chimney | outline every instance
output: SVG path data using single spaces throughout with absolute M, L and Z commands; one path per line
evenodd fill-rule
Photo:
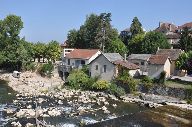
M 125 62 L 127 58 L 127 54 L 124 54 L 124 60 Z
M 164 23 L 163 22 L 159 22 L 159 27 L 162 27 L 160 26 Z
M 171 24 L 169 24 L 169 31 L 173 30 L 171 28 Z

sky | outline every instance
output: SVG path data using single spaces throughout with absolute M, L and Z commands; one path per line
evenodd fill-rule
M 63 43 L 67 38 L 68 31 L 72 29 L 78 29 L 85 22 L 86 16 L 92 13 L 98 14 L 103 13 L 112 13 L 111 22 L 112 26 L 118 30 L 119 32 L 124 29 L 130 27 L 132 21 L 135 16 L 139 19 L 143 26 L 147 31 L 152 30 L 158 27 L 160 21 L 173 23 L 177 25 L 181 25 L 188 22 L 192 22 L 192 10 L 191 6 L 192 4 L 192 0 L 0 0 L 0 20 L 3 20 L 7 15 L 12 14 L 20 16 L 24 24 L 24 27 L 21 32 L 20 36 L 31 42 L 38 42 L 38 41 L 47 43 L 52 40 L 55 40 L 61 43 Z

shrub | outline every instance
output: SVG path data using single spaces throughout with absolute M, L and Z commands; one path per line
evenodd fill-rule
M 144 76 L 142 80 L 141 81 L 147 90 L 148 90 L 152 87 L 153 83 L 153 80 L 148 77 L 149 76 Z
M 119 97 L 125 94 L 125 90 L 121 87 L 116 85 L 117 84 L 112 83 L 111 84 L 108 91 L 109 93 L 114 95 L 118 97 Z
M 132 92 L 136 91 L 136 88 L 137 84 L 136 80 L 135 80 L 131 77 L 128 75 L 120 75 L 122 76 L 118 76 L 115 80 L 119 85 L 119 83 L 123 85 L 120 86 L 123 88 L 128 92 Z
M 160 73 L 159 82 L 161 84 L 165 84 L 166 74 L 166 72 L 164 71 Z
M 88 80 L 89 80 L 88 75 L 87 75 L 81 70 L 73 70 L 69 75 L 67 78 L 68 85 L 72 88 L 75 89 L 79 89 L 87 84 Z
M 46 76 L 51 77 L 52 73 L 53 69 L 54 71 L 54 67 L 52 63 L 53 62 L 48 62 L 47 64 L 43 64 L 39 69 L 39 73 L 43 76 Z
M 107 90 L 109 88 L 110 84 L 108 81 L 103 80 L 99 80 L 93 84 L 92 89 L 97 90 Z
M 85 83 L 87 84 L 83 84 L 82 88 L 83 87 L 82 89 L 89 90 L 93 89 L 93 84 L 99 80 L 99 76 L 95 76 L 97 77 L 89 77 L 87 82 Z
M 33 73 L 36 69 L 36 64 L 32 62 L 28 63 L 22 68 L 26 71 L 33 71 Z

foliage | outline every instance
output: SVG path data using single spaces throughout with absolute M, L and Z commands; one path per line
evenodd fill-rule
M 187 52 L 191 50 L 192 50 L 192 41 L 191 32 L 188 27 L 184 27 L 183 31 L 181 31 L 181 36 L 179 42 L 179 47 L 183 50 Z
M 88 81 L 89 80 L 88 75 L 87 75 L 81 70 L 73 70 L 69 75 L 67 78 L 68 84 L 71 88 L 76 89 L 80 89 L 81 87 L 86 85 Z
M 89 75 L 89 66 L 87 65 L 83 65 L 82 69 L 81 69 L 85 74 Z
M 135 79 L 128 75 L 130 74 L 127 73 L 123 73 L 123 74 L 118 76 L 115 80 L 117 82 L 119 82 L 123 84 L 122 86 L 125 90 L 129 90 L 129 92 L 133 92 L 137 90 L 136 89 L 137 83 Z
M 120 53 L 122 55 L 126 54 L 127 53 L 127 49 L 124 43 L 118 38 L 117 39 L 112 41 L 110 44 L 109 48 L 107 49 L 111 52 L 113 52 Z
M 53 69 L 54 71 L 54 67 L 52 63 L 53 62 L 48 62 L 47 64 L 43 64 L 39 69 L 39 73 L 43 76 L 46 76 L 51 77 L 52 73 Z
M 27 62 L 30 60 L 30 55 L 29 57 L 28 51 L 24 45 L 26 44 L 25 40 L 24 39 L 20 39 L 19 35 L 21 30 L 23 27 L 23 21 L 22 23 L 21 17 L 14 15 L 8 15 L 5 19 L 1 20 L 0 21 L 0 54 L 1 60 L 0 62 L 2 67 L 11 71 L 16 69 L 17 70 L 21 70 L 22 66 Z
M 156 83 L 160 84 L 165 85 L 166 77 L 166 72 L 164 71 L 160 73 L 160 77 L 159 78 L 155 78 L 154 77 L 153 82 Z
M 141 46 L 144 40 L 145 34 L 138 34 L 136 35 L 130 39 L 129 44 L 128 42 L 128 46 L 129 54 L 135 53 L 136 54 L 141 53 L 141 49 L 142 51 Z
M 141 44 L 141 53 L 147 54 L 151 54 L 156 53 L 156 52 L 158 48 L 158 47 L 163 49 L 167 49 L 171 47 L 172 46 L 168 43 L 167 39 L 163 33 L 151 31 L 149 32 L 145 35 L 144 39 Z
M 92 89 L 97 90 L 107 90 L 109 88 L 110 84 L 108 81 L 103 80 L 99 80 L 93 84 Z
M 192 72 L 192 51 L 188 51 L 190 52 L 180 54 L 180 55 L 176 62 L 176 67 L 181 70 L 187 70 L 189 74 Z
M 125 94 L 125 90 L 121 87 L 116 85 L 117 84 L 112 83 L 111 84 L 108 91 L 109 91 L 109 93 L 114 95 L 118 97 L 123 96 Z
M 36 69 L 36 64 L 32 62 L 27 62 L 29 63 L 25 63 L 27 64 L 23 66 L 23 70 L 27 71 L 31 71 L 34 72 L 37 68 Z
M 61 50 L 60 49 L 60 45 L 57 41 L 53 41 L 52 39 L 52 41 L 48 43 L 46 50 L 47 54 L 46 52 L 46 58 L 49 60 L 50 59 L 54 62 L 60 58 Z
M 144 32 L 142 26 L 142 25 L 138 19 L 139 18 L 135 17 L 134 18 L 131 25 L 130 29 L 131 33 L 131 37 L 133 37 L 138 34 L 143 34 Z
M 67 45 L 68 43 L 69 47 L 78 48 L 84 48 L 91 49 L 89 48 L 97 49 L 101 49 L 105 48 L 105 51 L 109 52 L 113 52 L 109 47 L 112 45 L 111 42 L 117 40 L 118 36 L 118 33 L 116 29 L 112 28 L 111 23 L 110 25 L 111 17 L 111 13 L 101 13 L 100 15 L 92 14 L 86 17 L 86 21 L 85 22 L 82 26 L 81 25 L 79 30 L 75 30 L 75 29 L 69 31 L 67 38 Z
M 149 78 L 151 77 L 146 76 L 145 75 L 141 81 L 143 84 L 147 89 L 148 90 L 152 87 L 153 83 L 153 80 Z

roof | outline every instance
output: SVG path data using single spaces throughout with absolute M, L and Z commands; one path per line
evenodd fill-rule
M 151 56 L 151 54 L 132 54 L 128 56 L 129 61 L 130 60 L 134 59 L 147 61 Z
M 166 55 L 152 55 L 149 59 L 149 63 L 152 64 L 162 65 L 165 64 L 166 61 L 169 57 Z
M 180 49 L 159 49 L 156 53 L 156 54 L 161 55 L 165 54 L 165 55 L 169 56 L 171 60 L 177 60 L 179 56 L 183 51 Z
M 130 32 L 130 28 L 127 28 L 122 31 Z
M 123 60 L 123 57 L 118 53 L 103 53 L 104 56 L 111 62 L 118 60 Z
M 178 30 L 177 26 L 171 23 L 160 23 L 161 25 L 157 28 L 154 30 L 160 32 L 165 32 L 170 31 L 170 27 L 171 28 L 171 32 L 176 32 L 177 28 Z
M 99 51 L 101 50 L 98 49 L 74 49 L 74 50 L 70 52 L 70 53 L 66 55 L 66 58 L 81 59 L 88 59 L 92 57 L 94 55 Z
M 192 28 L 192 22 L 188 22 L 190 23 L 186 23 L 178 27 L 181 29 L 183 29 L 185 27 Z
M 139 66 L 133 63 L 123 60 L 117 60 L 113 62 L 115 65 L 119 65 L 124 67 L 130 70 L 135 70 L 141 68 Z

